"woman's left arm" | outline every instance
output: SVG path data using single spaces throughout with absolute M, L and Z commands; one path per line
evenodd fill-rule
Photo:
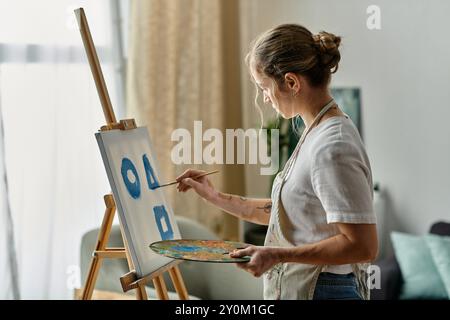
M 291 248 L 279 248 L 279 255 L 280 262 L 297 262 L 309 264 L 330 264 L 335 265 L 374 261 L 378 253 L 378 244 L 377 233 L 375 224 L 356 224 L 336 223 L 341 233 L 337 235 L 318 242 Z
M 336 223 L 340 231 L 340 234 L 317 242 L 295 247 L 266 247 L 252 246 L 236 251 L 230 255 L 233 257 L 240 257 L 248 255 L 252 256 L 251 260 L 247 263 L 240 263 L 236 265 L 241 268 L 249 272 L 258 277 L 268 270 L 274 265 L 281 262 L 293 262 L 318 265 L 325 264 L 335 265 L 357 263 L 373 261 L 376 257 L 378 253 L 378 244 L 376 226 L 375 224 L 358 224 Z

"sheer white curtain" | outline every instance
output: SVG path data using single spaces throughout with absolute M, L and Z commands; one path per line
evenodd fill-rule
M 174 129 L 182 128 L 194 132 L 194 121 L 201 120 L 203 129 L 216 128 L 225 133 L 226 128 L 241 128 L 241 103 L 239 73 L 239 26 L 236 20 L 239 13 L 237 0 L 195 0 L 189 1 L 167 0 L 142 0 L 132 2 L 130 13 L 131 22 L 127 90 L 127 110 L 141 125 L 147 125 L 151 137 L 162 137 L 153 141 L 162 172 L 169 177 L 177 176 L 193 165 L 175 165 L 170 157 L 172 146 L 169 142 Z M 176 188 L 168 188 L 166 192 L 176 214 L 187 216 L 201 222 L 224 239 L 235 240 L 239 238 L 237 219 L 210 205 L 205 205 L 201 198 L 188 194 L 177 194 Z M 221 170 L 221 174 L 211 178 L 217 189 L 235 194 L 244 194 L 243 165 L 227 165 L 214 168 Z M 213 170 L 211 166 L 197 166 L 198 169 Z
M 1 112 L 1 96 L 0 99 L 0 178 L 0 224 L 1 228 L 0 237 L 0 282 L 2 285 L 2 289 L 0 292 L 0 299 L 20 299 L 20 294 L 18 286 L 18 280 L 17 259 L 12 218 L 9 201 L 8 192 L 8 184 L 6 172 L 4 145 L 4 139 L 3 120 Z
M 80 286 L 79 271 L 79 254 L 80 240 L 84 232 L 100 225 L 104 210 L 103 197 L 110 189 L 95 139 L 94 134 L 105 122 L 72 10 L 81 6 L 85 9 L 103 69 L 113 104 L 116 110 L 121 107 L 117 100 L 115 74 L 112 61 L 110 0 L 92 1 L 47 0 L 34 1 L 18 0 L 11 1 L 0 0 L 0 95 L 4 121 L 6 169 L 9 183 L 9 194 L 17 255 L 19 289 L 22 299 L 67 299 L 73 297 L 73 287 Z M 8 279 L 11 275 L 9 269 L 1 269 L 0 279 Z M 0 252 L 1 264 L 8 258 L 4 252 Z M 0 297 L 9 294 L 1 291 L 10 290 L 1 285 Z M 3 224 L 0 228 L 0 234 L 5 233 L 7 225 Z M 123 111 L 117 111 L 118 119 Z

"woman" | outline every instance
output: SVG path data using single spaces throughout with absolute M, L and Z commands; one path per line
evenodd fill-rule
M 179 191 L 184 192 L 192 188 L 206 200 L 239 218 L 252 222 L 269 226 L 264 246 L 251 246 L 231 253 L 232 257 L 252 256 L 249 262 L 236 265 L 258 277 L 264 275 L 264 299 L 369 299 L 366 267 L 376 256 L 378 251 L 376 225 L 372 202 L 373 194 L 370 164 L 360 137 L 353 123 L 337 106 L 330 94 L 329 87 L 331 74 L 338 70 L 340 37 L 324 32 L 314 35 L 302 26 L 290 24 L 276 27 L 262 34 L 255 42 L 246 59 L 253 79 L 263 94 L 265 103 L 269 102 L 286 120 L 300 115 L 306 127 L 292 155 L 273 183 L 271 199 L 248 199 L 218 192 L 206 176 L 196 180 L 190 179 L 203 171 L 189 170 L 177 178 Z

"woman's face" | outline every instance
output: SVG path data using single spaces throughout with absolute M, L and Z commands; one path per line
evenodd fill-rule
M 251 68 L 251 74 L 254 80 L 257 85 L 261 90 L 263 95 L 263 99 L 264 103 L 271 103 L 273 108 L 286 119 L 290 119 L 298 114 L 294 110 L 292 97 L 288 93 L 282 92 L 278 89 L 274 81 L 268 77 L 264 75 L 262 75 L 253 68 Z

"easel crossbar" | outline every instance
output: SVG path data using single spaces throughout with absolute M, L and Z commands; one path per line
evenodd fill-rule
M 110 258 L 117 259 L 126 258 L 126 252 L 124 248 L 117 250 L 102 250 L 94 251 L 93 256 L 96 257 L 96 256 L 102 258 Z

